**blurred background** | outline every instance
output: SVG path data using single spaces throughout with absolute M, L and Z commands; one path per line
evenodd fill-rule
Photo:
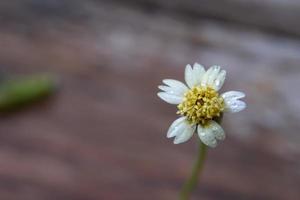
M 248 108 L 241 113 L 225 116 L 223 125 L 228 138 L 216 148 L 210 150 L 201 181 L 193 195 L 193 199 L 212 200 L 267 200 L 300 200 L 300 133 L 300 95 L 299 91 L 300 79 L 300 1 L 294 0 L 146 0 L 71 0 L 11 0 L 0 2 L 0 85 L 8 78 L 38 74 L 51 74 L 59 83 L 55 93 L 45 100 L 9 113 L 0 113 L 0 199 L 7 200 L 154 200 L 174 200 L 188 175 L 197 151 L 196 136 L 187 143 L 176 145 L 166 138 L 166 132 L 170 124 L 176 117 L 176 108 L 161 101 L 156 95 L 161 79 L 170 78 L 182 80 L 185 64 L 198 62 L 206 66 L 217 64 L 224 66 L 228 74 L 223 90 L 238 90 L 246 92 Z

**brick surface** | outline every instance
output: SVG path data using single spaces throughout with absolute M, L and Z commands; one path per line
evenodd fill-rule
M 177 193 L 188 174 L 196 152 L 196 138 L 182 145 L 174 145 L 165 136 L 167 128 L 175 118 L 176 107 L 164 103 L 156 97 L 157 87 L 163 78 L 183 79 L 184 66 L 188 63 L 198 62 L 208 66 L 215 64 L 223 65 L 229 75 L 222 91 L 231 89 L 245 91 L 248 107 L 246 111 L 233 115 L 225 115 L 224 126 L 228 138 L 216 148 L 210 151 L 201 182 L 194 194 L 194 199 L 254 199 L 299 200 L 300 173 L 299 123 L 300 118 L 299 89 L 300 40 L 296 37 L 275 34 L 250 26 L 206 18 L 183 17 L 170 14 L 159 6 L 148 11 L 145 7 L 98 1 L 60 1 L 46 1 L 42 4 L 32 0 L 21 2 L 0 3 L 3 24 L 0 28 L 0 70 L 2 77 L 43 72 L 50 72 L 58 77 L 61 83 L 58 93 L 46 101 L 9 115 L 0 116 L 0 199 L 14 200 L 49 199 L 91 200 L 176 199 Z

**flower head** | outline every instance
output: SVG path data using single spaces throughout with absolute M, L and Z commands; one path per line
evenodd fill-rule
M 211 147 L 217 147 L 217 140 L 225 140 L 225 134 L 222 128 L 218 123 L 224 112 L 238 112 L 242 110 L 246 107 L 246 103 L 238 99 L 245 97 L 244 93 L 236 91 L 232 91 L 226 92 L 220 95 L 218 92 L 221 88 L 225 80 L 226 74 L 226 70 L 221 70 L 220 66 L 212 66 L 206 72 L 204 67 L 197 63 L 192 66 L 188 64 L 185 69 L 185 79 L 186 85 L 179 81 L 171 79 L 164 79 L 163 82 L 166 85 L 160 85 L 159 88 L 162 92 L 157 93 L 160 98 L 168 103 L 177 105 L 178 110 L 177 114 L 181 116 L 173 122 L 170 127 L 167 134 L 167 138 L 175 137 L 174 142 L 176 144 L 183 143 L 190 139 L 196 130 L 201 141 L 205 144 Z

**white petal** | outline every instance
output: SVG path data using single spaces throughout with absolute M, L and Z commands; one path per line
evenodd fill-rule
M 167 133 L 167 138 L 171 138 L 176 136 L 176 137 L 184 132 L 186 128 L 186 124 L 183 122 L 178 125 L 179 126 L 174 127 L 174 128 L 168 135 Z
M 159 85 L 158 88 L 163 91 L 168 92 L 168 91 L 172 91 L 172 88 L 164 85 Z
M 213 148 L 217 146 L 217 141 L 214 134 L 213 133 L 212 129 L 209 127 L 203 127 L 200 125 L 199 124 L 197 129 L 198 135 L 201 141 L 205 144 L 210 147 L 214 147 Z
M 246 95 L 242 92 L 238 91 L 230 91 L 226 92 L 221 95 L 223 99 L 231 100 L 234 99 L 238 99 L 246 97 L 244 96 Z
M 183 131 L 181 130 L 182 128 L 182 124 L 184 123 L 184 120 L 186 120 L 186 117 L 181 117 L 177 119 L 171 124 L 171 125 L 168 130 L 167 135 L 168 139 L 169 138 L 176 136 L 179 132 L 179 131 Z M 184 129 L 185 127 L 185 126 L 183 127 Z
M 171 90 L 175 90 L 174 91 L 183 93 L 187 91 L 188 89 L 188 87 L 183 83 L 177 80 L 171 79 L 164 79 L 163 82 L 164 83 L 170 87 L 173 89 Z
M 177 135 L 174 140 L 174 144 L 179 144 L 185 142 L 190 139 L 195 131 L 196 127 L 196 125 L 190 125 L 188 122 L 184 121 L 185 126 L 186 126 L 183 132 L 182 132 L 178 134 Z
M 173 104 L 180 104 L 182 102 L 183 98 L 183 97 L 178 96 L 166 93 L 167 92 L 160 92 L 156 94 L 160 97 L 160 98 L 168 103 Z
M 211 66 L 206 72 L 202 78 L 201 83 L 202 86 L 209 86 L 216 90 L 217 91 L 223 86 L 226 76 L 226 72 L 225 70 L 221 70 L 221 67 L 219 66 Z
M 230 112 L 238 112 L 246 108 L 246 103 L 242 101 L 238 100 L 239 99 L 245 97 L 245 94 L 243 92 L 235 91 L 229 91 L 224 93 L 220 96 L 224 99 L 225 107 L 225 111 Z
M 193 66 L 193 74 L 195 82 L 195 85 L 200 85 L 201 81 L 202 78 L 205 72 L 205 70 L 203 66 L 197 63 L 196 62 Z
M 219 140 L 224 140 L 225 138 L 225 134 L 223 128 L 216 122 L 212 120 L 212 122 L 211 120 L 208 126 L 211 128 L 213 135 L 214 133 L 215 138 Z
M 226 72 L 225 70 L 221 70 L 221 71 L 216 78 L 213 83 L 213 87 L 216 91 L 220 90 L 224 83 L 226 76 Z
M 234 99 L 230 99 L 232 100 L 224 100 L 225 104 L 225 111 L 228 112 L 233 112 L 231 113 L 239 112 L 246 108 L 246 103 L 242 101 Z
M 209 68 L 205 73 L 202 78 L 201 82 L 201 86 L 207 86 L 208 84 L 209 78 L 212 73 L 214 70 L 214 66 L 213 66 Z
M 187 91 L 183 90 L 181 89 L 183 88 L 174 87 L 170 87 L 165 85 L 162 85 L 158 86 L 159 89 L 169 94 L 170 94 L 183 97 L 185 92 Z
M 192 88 L 194 85 L 195 79 L 194 81 L 193 71 L 191 65 L 187 64 L 189 65 L 186 65 L 185 72 L 185 81 L 190 88 Z
M 208 77 L 207 84 L 208 85 L 212 87 L 214 84 L 214 82 L 218 76 L 218 75 L 220 71 L 220 66 L 213 66 L 209 69 L 211 69 L 211 71 Z
M 197 63 L 195 63 L 192 69 L 191 65 L 187 65 L 185 69 L 185 80 L 188 86 L 191 88 L 197 85 L 200 85 L 201 79 L 205 72 L 205 70 L 203 66 Z

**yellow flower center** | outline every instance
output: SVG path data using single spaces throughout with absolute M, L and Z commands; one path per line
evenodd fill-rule
M 177 114 L 180 114 L 187 117 L 188 121 L 193 124 L 198 124 L 205 125 L 211 120 L 220 117 L 220 116 L 224 109 L 224 101 L 222 97 L 217 93 L 218 92 L 210 87 L 208 87 L 196 86 L 191 89 L 185 93 L 184 97 L 183 102 L 178 105 L 178 110 Z

